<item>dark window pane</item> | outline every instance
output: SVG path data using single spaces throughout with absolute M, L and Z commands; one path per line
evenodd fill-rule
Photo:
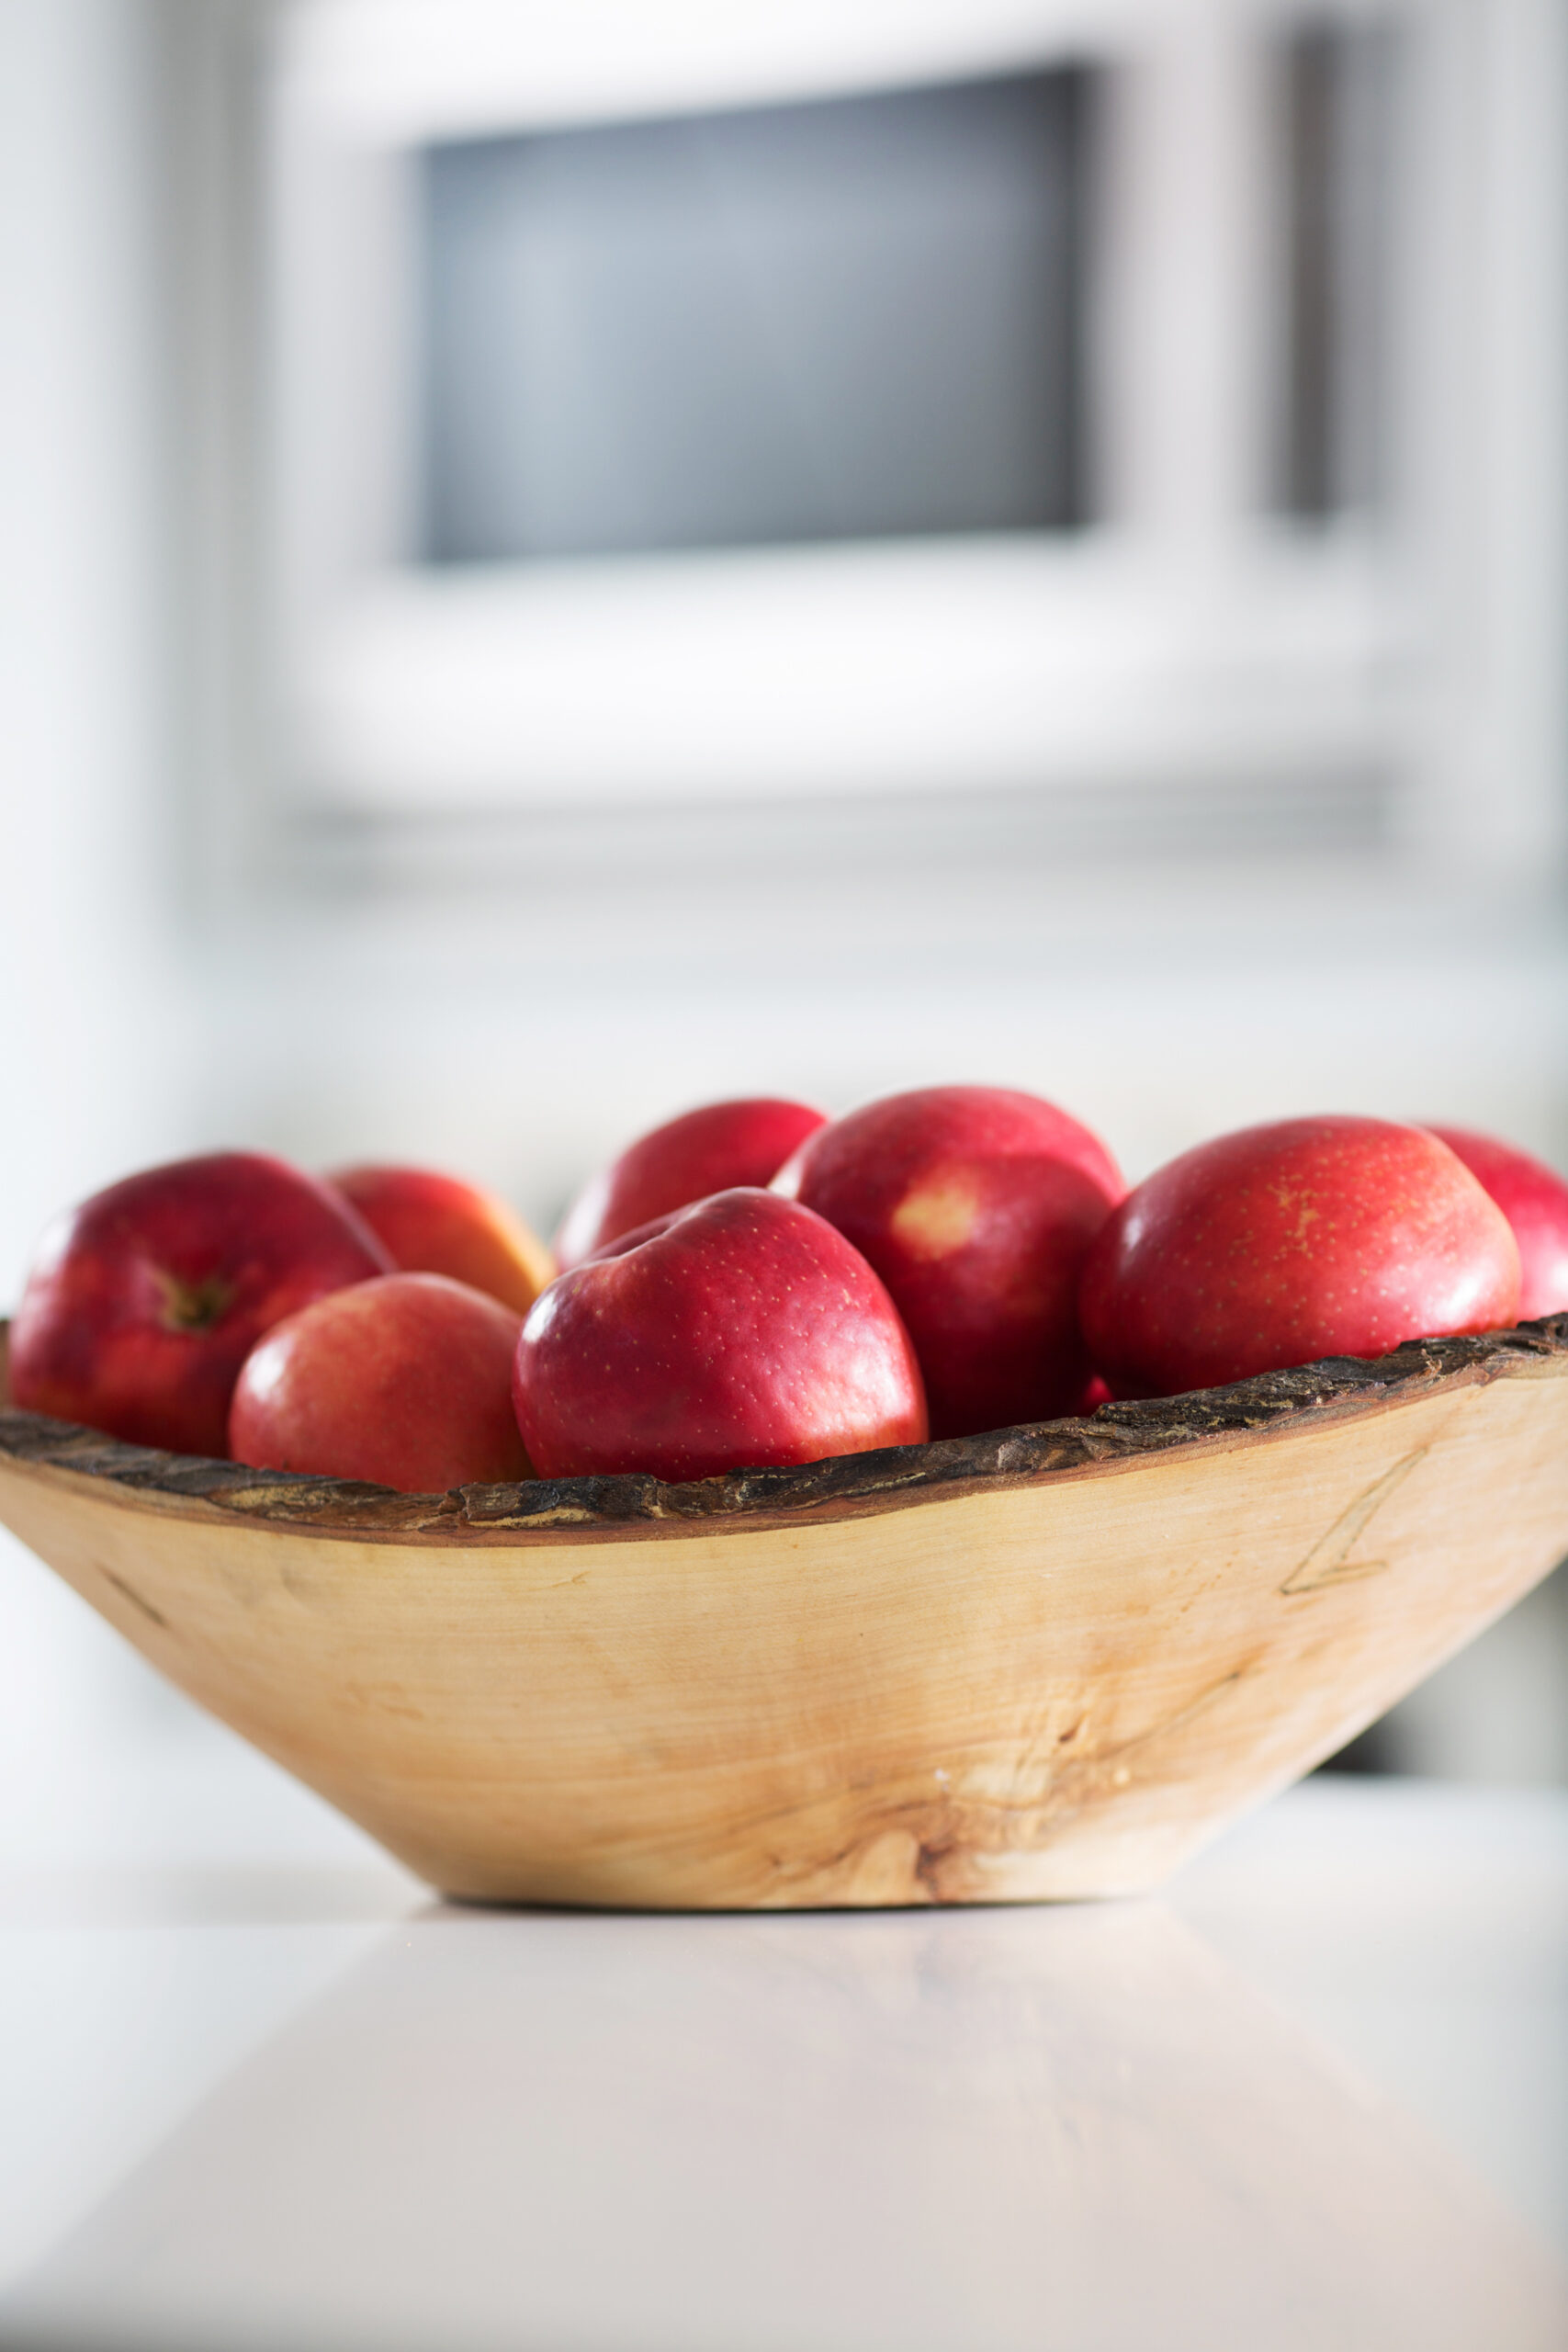
M 423 155 L 425 298 L 424 553 L 437 562 L 1070 526 L 1084 519 L 1082 299 L 1091 76 L 1073 69 L 870 96 L 436 145 Z

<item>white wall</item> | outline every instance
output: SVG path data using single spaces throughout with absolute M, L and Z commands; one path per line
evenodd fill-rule
M 169 814 L 159 762 L 161 628 L 154 534 L 152 265 L 144 159 L 139 145 L 137 14 L 113 0 L 0 0 L 0 707 L 5 719 L 0 786 L 0 1065 L 5 1070 L 5 1148 L 0 1152 L 0 1295 L 9 1296 L 41 1223 L 58 1204 L 175 1142 L 186 1130 L 193 1028 L 170 927 Z
M 197 1017 L 172 919 L 169 808 L 161 750 L 163 649 L 156 532 L 154 268 L 141 110 L 143 60 L 139 13 L 115 0 L 0 0 L 0 1061 L 5 1091 L 0 1148 L 0 1306 L 13 1299 L 39 1228 L 58 1206 L 137 1164 L 180 1150 L 190 1134 Z M 122 1739 L 181 1714 L 151 1676 L 7 1535 L 0 1538 L 0 1820 L 9 1847 L 25 1840 L 30 1797 L 44 1775 L 86 1788 Z

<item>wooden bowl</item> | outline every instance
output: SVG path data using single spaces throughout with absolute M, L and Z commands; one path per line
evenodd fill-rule
M 437 1889 L 464 1898 L 667 1907 L 861 1905 L 1096 1895 L 1150 1887 L 1228 1819 L 1330 1754 L 1543 1576 L 1568 1547 L 1568 1316 L 1481 1339 L 1416 1342 L 1374 1363 L 1340 1360 L 1153 1404 L 1105 1407 L 1096 1417 L 676 1487 L 628 1476 L 411 1496 L 144 1451 L 29 1413 L 0 1410 L 0 1517 L 173 1681 L 337 1805 Z

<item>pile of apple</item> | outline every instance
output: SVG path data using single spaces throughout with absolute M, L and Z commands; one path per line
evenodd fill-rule
M 11 1330 L 12 1401 L 140 1444 L 422 1492 L 524 1478 L 636 1471 L 681 1481 L 1086 1413 L 1106 1399 L 1168 1396 L 1332 1355 L 1378 1356 L 1410 1338 L 1484 1331 L 1568 1307 L 1568 1185 L 1529 1155 L 1485 1136 L 1366 1117 L 1321 1116 L 1258 1126 L 1198 1146 L 1129 1191 L 1102 1142 L 1065 1112 L 1028 1093 L 952 1086 L 890 1096 L 835 1121 L 795 1102 L 761 1098 L 705 1106 L 642 1137 L 587 1185 L 563 1220 L 553 1257 L 502 1203 L 479 1187 L 434 1171 L 368 1165 L 318 1179 L 270 1157 L 233 1152 L 190 1159 L 129 1177 L 59 1219 L 41 1242 Z

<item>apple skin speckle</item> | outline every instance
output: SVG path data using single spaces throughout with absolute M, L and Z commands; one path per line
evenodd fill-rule
M 333 1293 L 285 1319 L 265 1335 L 241 1371 L 230 1413 L 230 1450 L 234 1459 L 253 1465 L 368 1481 L 404 1492 L 436 1493 L 468 1483 L 505 1483 L 528 1477 L 530 1466 L 510 1405 L 510 1374 L 521 1317 L 489 1294 L 438 1273 L 396 1272 Z
M 555 1238 L 555 1254 L 562 1271 L 582 1262 L 607 1243 L 660 1216 L 725 1190 L 767 1186 L 808 1136 L 824 1124 L 824 1113 L 787 1099 L 765 1097 L 722 1101 L 694 1109 L 637 1138 L 614 1162 L 589 1180 L 569 1209 Z
M 1428 1131 L 1387 1120 L 1328 1115 L 1259 1125 L 1213 1140 L 1173 1159 L 1136 1188 L 1106 1223 L 1088 1256 L 1079 1294 L 1080 1320 L 1094 1360 L 1117 1397 L 1171 1396 L 1335 1355 L 1375 1357 L 1413 1338 L 1478 1332 L 1512 1324 L 1519 1307 L 1519 1256 L 1506 1218 L 1450 1148 Z
M 1433 1125 L 1430 1130 L 1450 1148 L 1506 1215 L 1514 1232 L 1521 1261 L 1520 1319 L 1534 1319 L 1568 1309 L 1568 1182 L 1543 1162 L 1513 1145 L 1472 1130 Z
M 389 1272 L 392 1261 L 376 1236 L 333 1186 L 265 1154 L 224 1151 L 166 1164 L 124 1178 L 56 1220 L 36 1254 L 10 1334 L 10 1384 L 15 1403 L 137 1442 L 209 1458 L 224 1454 L 230 1400 L 242 1365 L 256 1340 L 282 1318 L 323 1295 Z
M 810 1210 L 760 1188 L 732 1188 L 617 1237 L 545 1291 L 522 1326 L 512 1381 L 516 1419 L 536 1469 L 546 1477 L 639 1471 L 673 1482 L 703 1478 L 738 1468 L 782 1465 L 925 1440 L 929 1427 L 919 1372 L 908 1337 L 881 1281 L 847 1241 Z
M 1077 1318 L 1077 1288 L 1089 1245 L 1127 1188 L 1100 1139 L 1057 1106 L 1023 1091 L 958 1085 L 917 1090 L 871 1102 L 810 1136 L 775 1183 L 829 1219 L 863 1254 L 886 1283 L 911 1335 L 924 1376 L 934 1437 L 957 1436 L 1056 1417 L 1077 1410 L 1092 1372 Z

